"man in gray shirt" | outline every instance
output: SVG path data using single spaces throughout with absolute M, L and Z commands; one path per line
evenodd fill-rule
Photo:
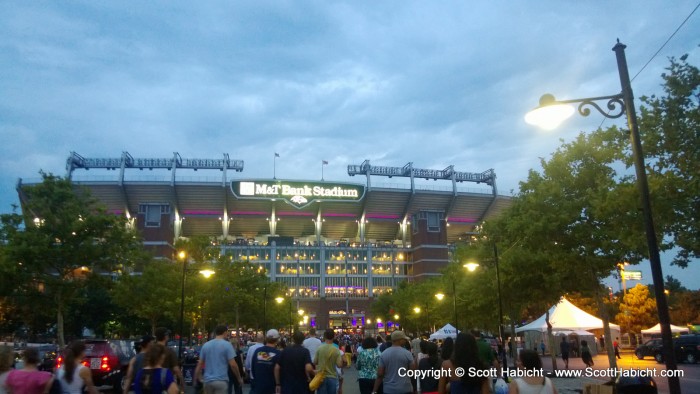
M 377 372 L 377 377 L 372 394 L 376 394 L 382 384 L 384 394 L 409 394 L 413 393 L 413 388 L 411 380 L 406 371 L 415 369 L 415 364 L 413 356 L 404 346 L 408 339 L 403 331 L 398 330 L 391 333 L 392 346 L 381 353 L 379 365 Z M 400 375 L 399 371 L 402 368 L 406 369 Z

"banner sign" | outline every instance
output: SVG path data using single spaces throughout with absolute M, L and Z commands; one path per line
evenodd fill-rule
M 640 271 L 635 271 L 623 270 L 622 273 L 624 277 L 625 280 L 642 280 L 642 272 Z
M 361 185 L 340 183 L 269 180 L 247 180 L 243 181 L 231 181 L 231 192 L 239 199 L 281 199 L 299 209 L 303 208 L 316 201 L 359 202 L 365 197 L 365 186 Z

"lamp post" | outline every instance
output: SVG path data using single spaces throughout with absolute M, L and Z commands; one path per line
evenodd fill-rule
M 181 292 L 180 314 L 179 319 L 179 334 L 178 357 L 178 361 L 182 364 L 182 340 L 184 328 L 184 307 L 185 287 L 186 271 L 187 273 L 186 264 L 186 252 L 182 251 L 178 252 L 178 257 L 182 262 Z
M 177 256 L 182 262 L 181 292 L 180 314 L 179 319 L 179 331 L 178 354 L 178 358 L 179 362 L 182 362 L 182 348 L 183 344 L 184 322 L 184 309 L 185 289 L 186 275 L 189 270 L 187 268 L 187 255 L 185 251 L 180 251 Z M 207 278 L 211 277 L 215 272 L 208 269 L 199 270 L 200 274 Z
M 657 239 L 652 214 L 648 184 L 633 95 L 625 53 L 626 46 L 618 41 L 612 49 L 616 55 L 619 76 L 622 92 L 615 95 L 569 100 L 556 101 L 553 95 L 545 94 L 540 100 L 540 107 L 527 114 L 526 121 L 532 124 L 541 124 L 542 117 L 547 111 L 550 115 L 556 111 L 561 111 L 565 104 L 578 103 L 578 112 L 583 116 L 587 116 L 591 113 L 589 106 L 594 108 L 606 118 L 618 118 L 626 113 L 633 154 L 633 158 L 642 208 L 650 263 L 655 291 L 659 321 L 661 328 L 663 349 L 666 369 L 671 370 L 677 369 L 670 327 L 670 319 L 668 306 L 664 291 L 664 284 Z M 573 114 L 573 108 L 567 106 L 566 113 L 557 112 L 558 119 L 546 125 L 546 128 L 552 129 L 562 121 Z M 672 394 L 681 394 L 679 377 L 668 377 L 669 389 Z M 611 112 L 606 112 L 595 102 L 607 100 L 607 109 Z

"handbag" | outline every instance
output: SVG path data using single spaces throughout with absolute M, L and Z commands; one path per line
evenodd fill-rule
M 319 371 L 313 378 L 309 383 L 309 388 L 311 391 L 315 391 L 318 389 L 325 378 L 325 374 L 323 371 Z
M 325 378 L 325 372 L 321 370 L 317 373 L 309 383 L 309 388 L 311 391 L 315 391 L 318 389 Z M 331 351 L 328 358 L 327 362 L 330 363 L 331 357 L 335 354 L 333 353 L 335 352 Z

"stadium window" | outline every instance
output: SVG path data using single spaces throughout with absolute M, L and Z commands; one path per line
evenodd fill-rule
M 165 204 L 141 204 L 139 207 L 139 213 L 145 215 L 145 227 L 161 227 L 161 215 L 170 213 L 169 205 Z
M 441 214 L 438 212 L 427 212 L 427 228 L 429 232 L 439 232 L 440 230 L 440 224 Z

